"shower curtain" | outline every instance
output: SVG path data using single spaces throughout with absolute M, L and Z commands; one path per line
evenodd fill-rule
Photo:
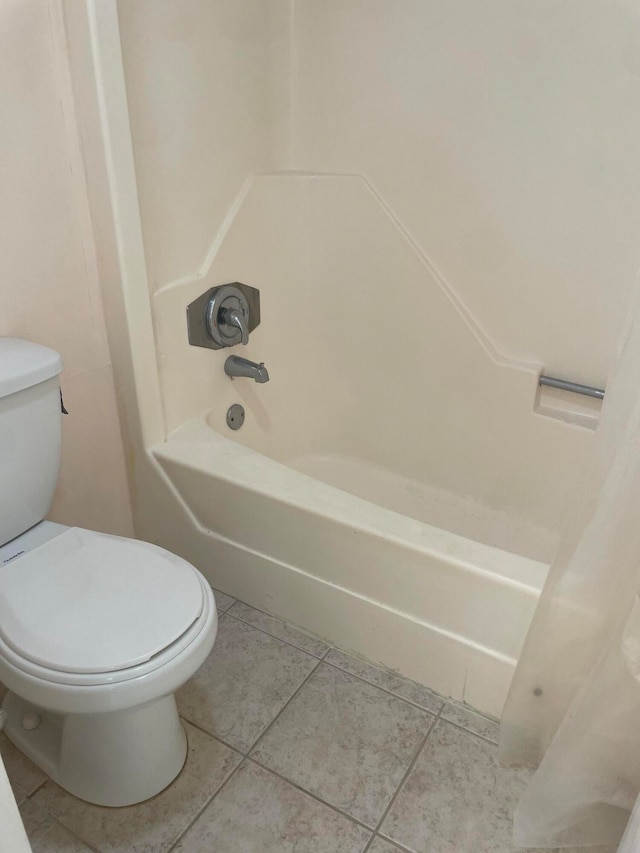
M 640 852 L 640 577 L 640 285 L 634 293 L 615 368 L 609 382 L 595 444 L 563 543 L 553 564 L 521 656 L 502 717 L 500 752 L 504 764 L 523 764 L 538 767 L 513 819 L 516 846 L 541 847 L 610 845 L 623 853 Z

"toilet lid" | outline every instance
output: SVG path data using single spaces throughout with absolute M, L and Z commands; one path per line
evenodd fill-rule
M 71 527 L 60 535 L 0 568 L 0 637 L 18 653 L 33 662 L 58 671 L 85 673 L 111 672 L 143 663 L 178 639 L 200 615 L 204 604 L 202 591 L 196 570 L 187 562 L 161 548 L 142 542 Z

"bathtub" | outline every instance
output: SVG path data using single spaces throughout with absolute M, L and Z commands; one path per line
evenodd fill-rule
M 325 639 L 489 713 L 499 714 L 581 469 L 587 458 L 593 433 L 538 400 L 538 367 L 500 358 L 366 182 L 356 176 L 259 176 L 248 184 L 201 272 L 163 287 L 151 297 L 164 437 L 145 446 L 157 483 L 143 486 L 134 502 L 147 516 L 137 527 L 141 534 L 193 561 L 217 587 Z M 267 366 L 272 380 L 259 386 L 247 379 L 230 380 L 223 368 L 229 352 L 188 345 L 185 308 L 212 285 L 239 280 L 261 289 L 261 322 L 237 353 Z M 228 407 L 239 402 L 246 410 L 244 425 L 233 433 L 224 420 Z
M 206 415 L 188 421 L 152 450 L 152 461 L 191 525 L 181 536 L 163 541 L 195 561 L 213 583 L 249 603 L 299 625 L 328 642 L 397 671 L 443 694 L 466 701 L 489 714 L 499 715 L 548 567 L 546 563 L 481 543 L 389 509 L 267 457 L 213 430 Z M 318 460 L 306 460 L 305 465 L 318 467 Z

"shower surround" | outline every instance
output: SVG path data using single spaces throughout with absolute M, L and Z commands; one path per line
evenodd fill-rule
M 153 302 L 167 438 L 151 452 L 191 523 L 163 530 L 161 541 L 191 558 L 223 587 L 338 643 L 490 712 L 498 713 L 540 592 L 574 474 L 593 434 L 586 428 L 534 413 L 538 372 L 494 361 L 443 289 L 435 274 L 361 177 L 276 175 L 255 178 L 249 185 L 205 275 L 158 291 Z M 267 365 L 271 378 L 266 386 L 225 376 L 223 366 L 229 350 L 208 351 L 187 344 L 184 307 L 212 283 L 234 278 L 260 286 L 263 320 L 241 352 Z M 225 423 L 226 408 L 240 401 L 247 413 L 242 429 L 232 433 Z
M 541 371 L 600 386 L 605 383 L 631 272 L 637 264 L 636 236 L 640 222 L 640 156 L 633 146 L 637 80 L 631 67 L 608 62 L 620 50 L 632 4 L 620 3 L 593 29 L 597 3 L 525 4 L 516 12 L 510 3 L 274 0 L 102 3 L 66 4 L 71 63 L 113 350 L 129 447 L 138 533 L 191 559 L 217 587 L 306 630 L 498 716 L 581 470 L 587 464 L 600 404 L 537 385 Z M 245 347 L 214 351 L 188 346 L 185 307 L 211 286 L 235 281 L 260 288 L 262 320 Z M 231 352 L 265 364 L 271 379 L 266 385 L 224 375 L 224 361 Z M 247 412 L 243 428 L 231 433 L 224 416 L 234 402 Z M 622 132 L 593 135 L 594 115 Z

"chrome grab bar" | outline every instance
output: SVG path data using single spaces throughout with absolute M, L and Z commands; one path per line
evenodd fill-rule
M 596 398 L 602 400 L 605 394 L 605 390 L 591 386 L 573 382 L 548 376 L 540 375 L 539 382 L 539 386 L 547 386 Z

